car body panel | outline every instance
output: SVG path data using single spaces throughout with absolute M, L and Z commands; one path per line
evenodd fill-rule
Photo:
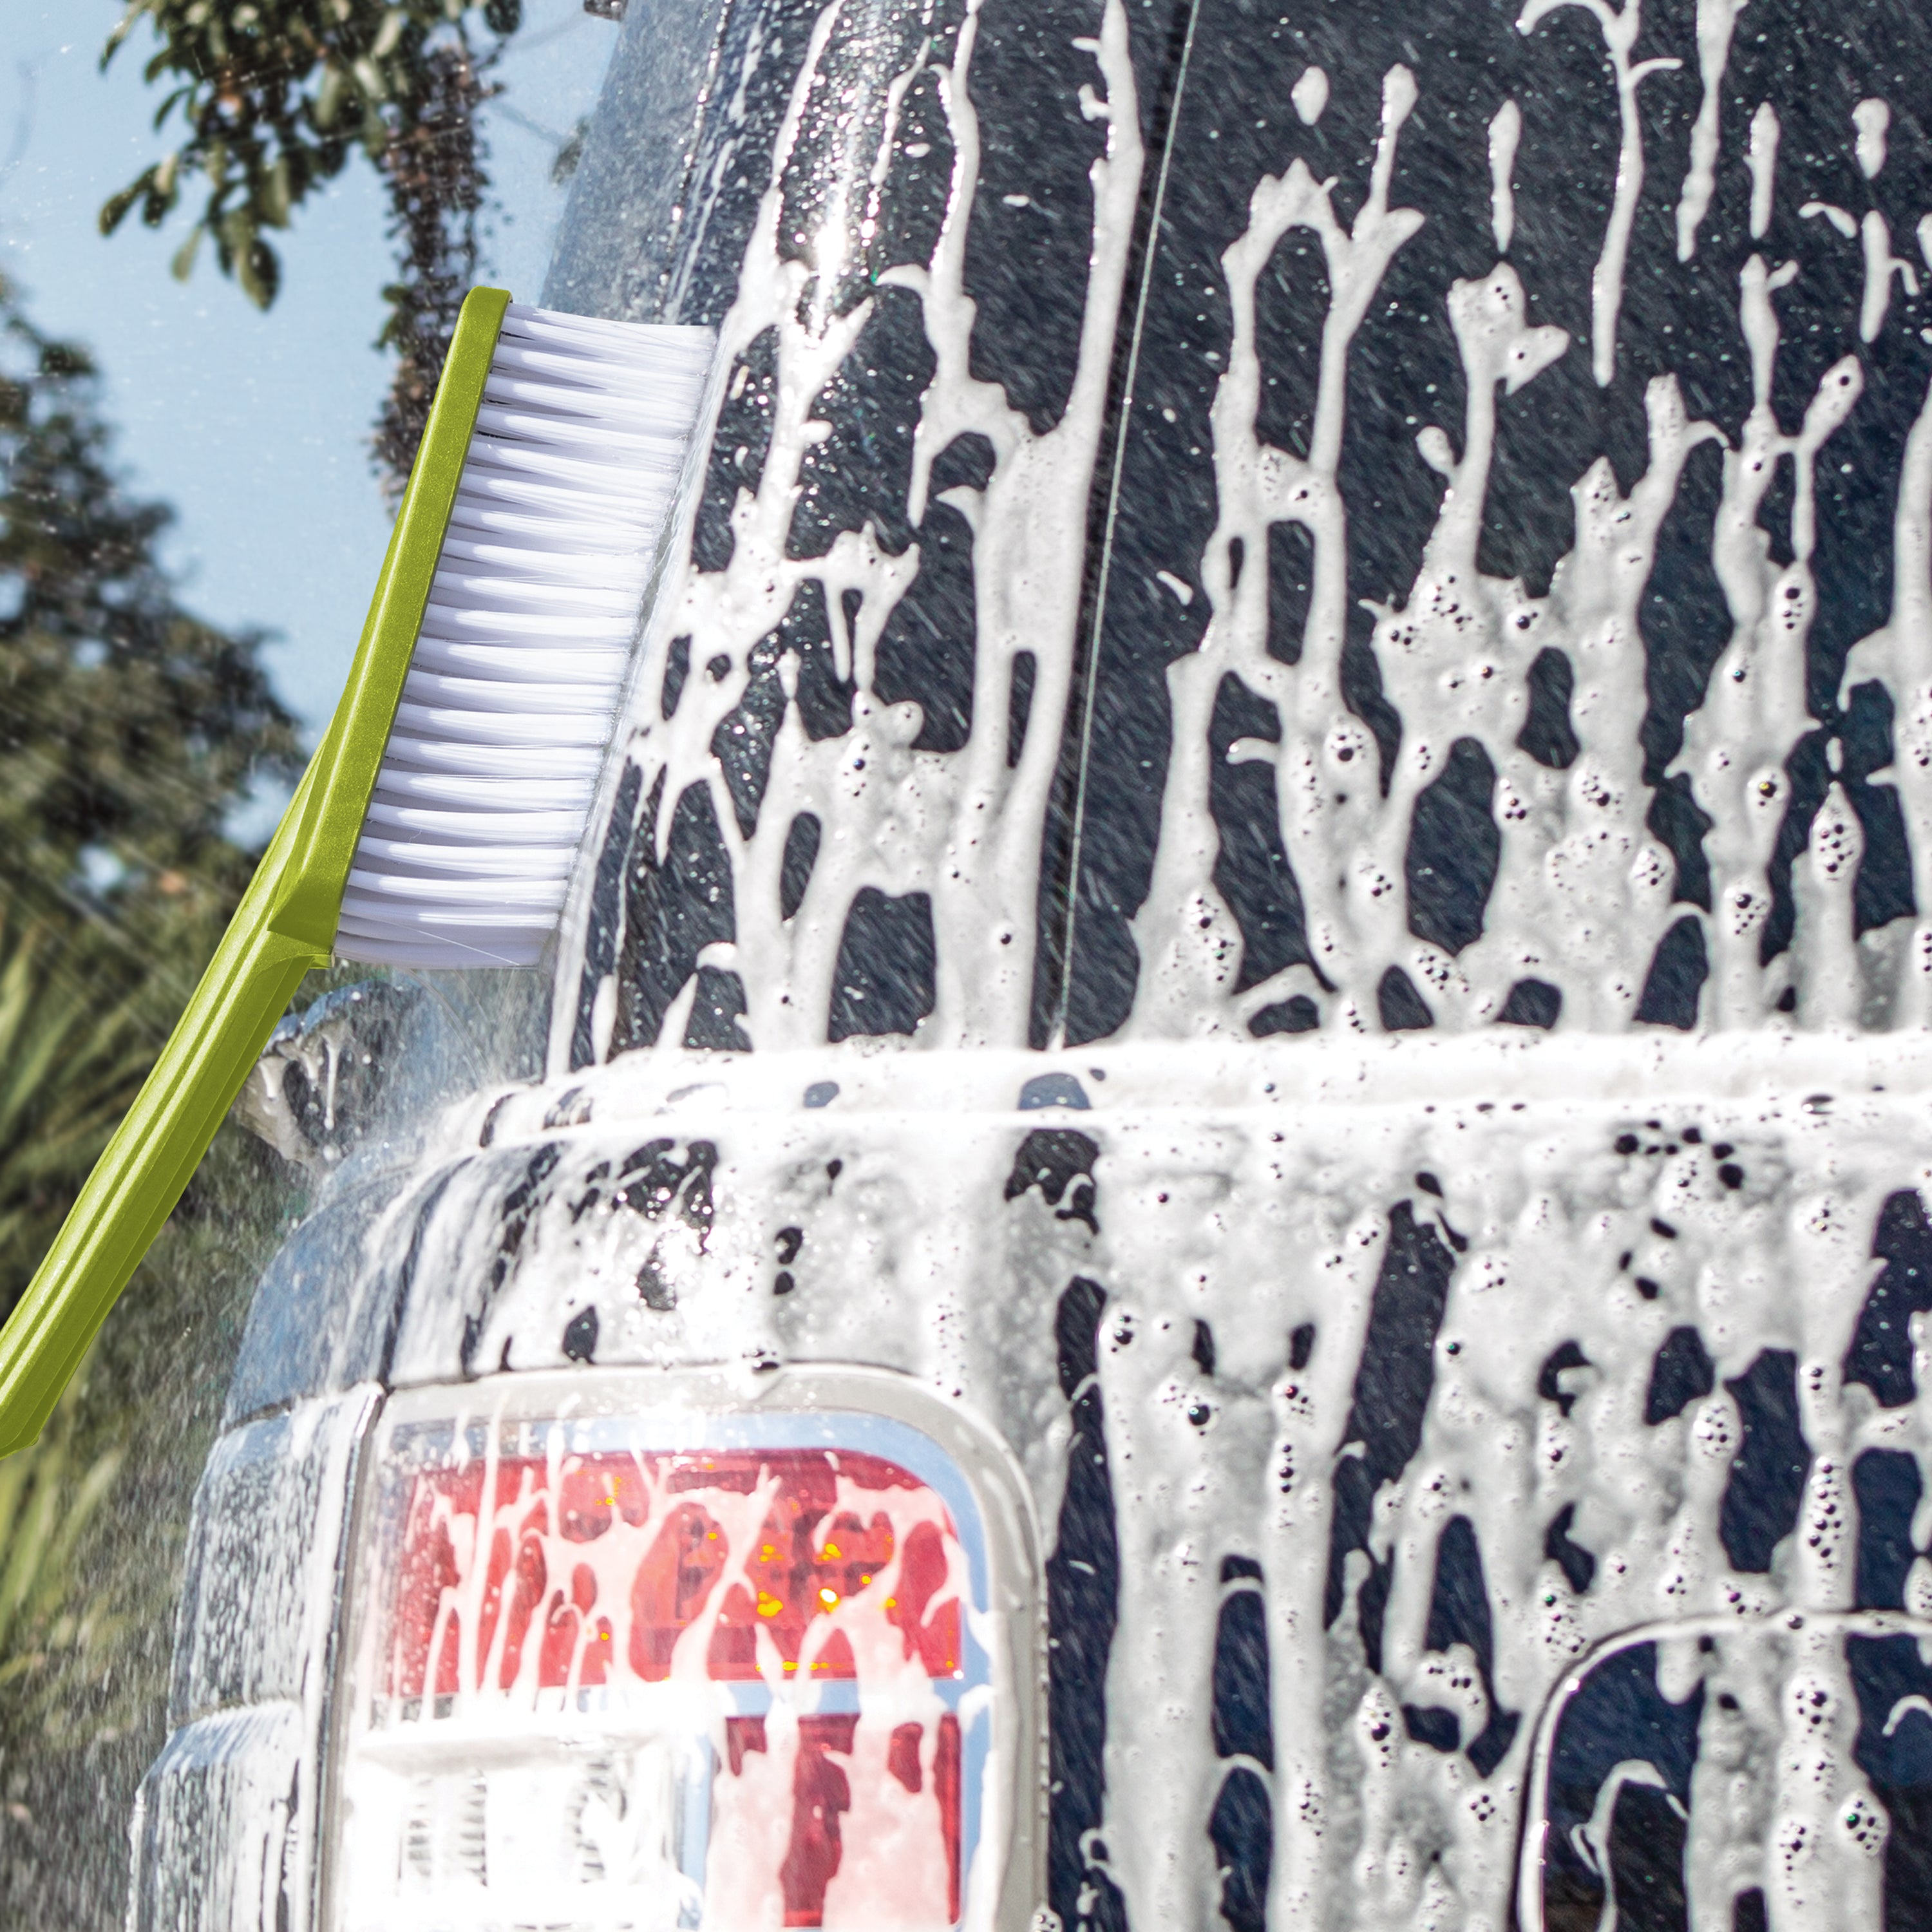
M 1926 1526 L 1932 902 L 1930 324 L 1906 242 L 1932 192 L 1932 154 L 1902 80 L 1932 56 L 1924 10 L 1880 0 L 1830 21 L 1795 0 L 1731 8 L 1450 6 L 739 2 L 632 10 L 553 278 L 563 306 L 719 328 L 719 370 L 685 520 L 668 542 L 559 952 L 547 1067 L 429 1119 L 406 1162 L 351 1162 L 256 1295 L 229 1420 L 454 1402 L 507 1383 L 713 1375 L 725 1411 L 808 1370 L 896 1377 L 1010 1451 L 1041 1540 L 1046 1622 L 1041 1928 L 1761 1926 L 1900 1922 L 1927 1897 L 1932 1580 Z M 216 1670 L 152 1781 L 141 1844 L 159 1847 L 224 1764 L 300 1765 L 294 1816 L 332 1757 L 314 1699 L 341 1676 L 339 1513 L 287 1583 L 222 1580 L 248 1550 L 192 1573 L 183 1654 L 239 1592 L 306 1604 L 301 1644 Z M 271 1799 L 250 1796 L 206 1881 L 144 1850 L 143 1911 L 256 1894 Z M 326 1832 L 302 1822 L 270 1891 L 295 1928 L 328 1903 Z M 296 1430 L 248 1436 L 292 1496 L 308 1481 Z M 205 1491 L 210 1522 L 242 1508 L 228 1438 Z

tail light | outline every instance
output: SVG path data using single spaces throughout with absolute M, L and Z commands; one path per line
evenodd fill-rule
M 392 1928 L 853 1928 L 923 1932 L 1003 1922 L 1032 1903 L 1036 1588 L 1024 1504 L 1004 1463 L 942 1406 L 891 1378 L 859 1372 L 763 1378 L 754 1402 L 718 1381 L 635 1376 L 529 1378 L 398 1396 L 382 1419 L 368 1462 L 334 1762 L 327 1913 L 340 1932 Z

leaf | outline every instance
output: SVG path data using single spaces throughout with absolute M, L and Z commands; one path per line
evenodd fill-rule
M 266 172 L 256 201 L 260 219 L 273 227 L 286 226 L 291 205 L 290 165 L 286 154 L 278 156 Z
M 100 232 L 104 236 L 112 236 L 131 208 L 149 190 L 155 170 L 151 167 L 132 184 L 110 196 L 100 209 L 98 220 Z
M 0 1645 L 3 1642 L 32 1590 L 58 1520 L 61 1503 L 61 1480 L 65 1460 L 64 1443 L 58 1438 L 50 1444 L 44 1442 L 35 1461 L 33 1487 L 23 1513 L 16 1522 L 4 1570 L 0 1571 Z
M 76 1541 L 110 1491 L 124 1460 L 119 1450 L 109 1450 L 96 1459 L 71 1498 L 66 1499 L 60 1515 L 59 1525 L 44 1555 L 27 1608 L 31 1614 L 42 1618 L 56 1606 L 66 1583 L 72 1554 Z
M 312 117 L 316 128 L 326 130 L 332 126 L 338 115 L 348 78 L 343 69 L 332 59 L 325 67 L 323 78 L 315 100 Z
M 280 262 L 272 248 L 256 234 L 244 253 L 238 256 L 238 278 L 244 292 L 257 306 L 265 310 L 272 305 L 279 290 Z
M 170 272 L 176 280 L 185 282 L 190 278 L 206 230 L 201 224 L 196 224 L 170 261 Z
M 159 179 L 158 170 L 158 178 L 143 200 L 141 214 L 143 224 L 152 229 L 160 227 L 175 205 L 177 196 L 171 184 L 164 188 Z
M 136 22 L 142 14 L 152 10 L 153 0 L 133 0 L 121 20 L 110 32 L 100 58 L 100 68 L 104 71 L 114 54 L 131 33 Z

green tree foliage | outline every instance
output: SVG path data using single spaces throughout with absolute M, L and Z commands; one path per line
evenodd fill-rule
M 131 1099 L 152 1055 L 134 1004 L 124 998 L 102 1002 L 92 975 L 64 973 L 61 938 L 47 924 L 0 925 L 0 1264 L 8 1302 L 16 1298 L 53 1234 L 76 1188 Z
M 477 217 L 487 186 L 474 112 L 492 91 L 487 73 L 520 20 L 520 0 L 132 0 L 103 54 L 104 65 L 145 20 L 158 43 L 144 69 L 148 82 L 166 86 L 155 122 L 183 135 L 177 147 L 109 200 L 100 213 L 103 231 L 110 232 L 136 207 L 148 226 L 161 226 L 196 181 L 206 192 L 174 267 L 184 278 L 205 238 L 212 240 L 220 268 L 264 308 L 274 301 L 281 271 L 270 232 L 286 230 L 303 200 L 361 153 L 381 174 L 389 199 L 399 276 L 385 291 L 392 310 L 382 340 L 398 355 L 396 386 L 375 436 L 377 459 L 395 483 L 407 472 L 460 299 L 476 269 Z
M 227 634 L 183 610 L 156 553 L 172 514 L 164 506 L 131 500 L 114 476 L 92 369 L 82 350 L 41 336 L 0 280 L 0 893 L 40 916 L 57 906 L 80 910 L 83 881 L 107 882 L 122 923 L 178 925 L 181 915 L 224 912 L 246 878 L 246 861 L 224 835 L 224 820 L 254 783 L 288 779 L 297 768 L 294 722 L 274 696 L 260 658 L 260 633 Z
M 42 336 L 0 281 L 0 1310 L 9 1306 L 183 1001 L 247 878 L 253 861 L 226 836 L 225 823 L 254 787 L 290 784 L 299 770 L 295 723 L 272 693 L 260 659 L 260 634 L 225 632 L 183 610 L 156 552 L 171 514 L 164 506 L 132 500 L 115 477 L 94 374 L 82 351 Z
M 184 610 L 157 553 L 170 512 L 131 496 L 115 476 L 94 376 L 82 351 L 42 336 L 0 280 L 0 1313 L 12 1306 L 173 1023 L 253 865 L 224 828 L 254 786 L 288 784 L 298 771 L 295 726 L 266 680 L 256 633 L 226 633 Z M 280 1162 L 238 1130 L 227 1129 L 109 1322 L 40 1444 L 0 1464 L 0 1923 L 101 1929 L 119 1924 L 127 1880 L 124 1822 L 136 1783 L 163 1736 L 170 1637 L 189 1499 L 213 1432 L 250 1287 L 297 1200 Z
M 140 1780 L 164 1742 L 174 1619 L 183 1580 L 187 1528 L 194 1489 L 214 1439 L 251 1290 L 289 1217 L 302 1208 L 288 1171 L 260 1142 L 232 1126 L 223 1129 L 191 1188 L 129 1286 L 38 1444 L 0 1462 L 0 1924 L 76 1932 L 120 1932 L 125 1922 L 128 1874 L 127 1823 Z

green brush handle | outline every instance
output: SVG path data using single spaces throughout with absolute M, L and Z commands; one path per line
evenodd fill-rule
M 139 1095 L 104 1150 L 22 1298 L 0 1331 L 0 1456 L 34 1443 L 105 1317 L 178 1199 L 304 975 L 330 961 L 346 881 L 418 633 L 508 296 L 503 290 L 476 289 L 465 300 L 343 699 L 214 956 Z

